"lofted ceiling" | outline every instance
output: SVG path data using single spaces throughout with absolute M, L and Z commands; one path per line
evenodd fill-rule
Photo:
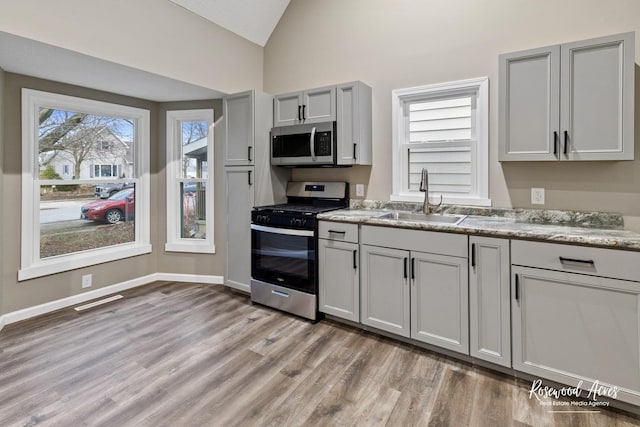
M 153 101 L 162 102 L 219 98 L 224 94 L 220 92 L 97 58 L 0 31 L 0 68 L 6 71 L 105 91 Z
M 183 7 L 192 12 L 260 46 L 264 47 L 291 0 L 169 0 L 172 2 Z

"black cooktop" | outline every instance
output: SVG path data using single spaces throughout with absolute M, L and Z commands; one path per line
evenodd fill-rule
M 254 211 L 274 213 L 298 213 L 316 215 L 320 213 L 338 209 L 346 208 L 346 204 L 341 204 L 338 206 L 322 206 L 307 204 L 292 204 L 288 203 L 286 204 L 282 204 L 266 206 L 256 207 L 255 206 Z

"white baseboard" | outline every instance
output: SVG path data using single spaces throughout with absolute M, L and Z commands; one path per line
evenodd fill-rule
M 144 276 L 116 284 L 53 301 L 4 314 L 0 319 L 0 331 L 4 325 L 6 325 L 31 318 L 99 298 L 129 289 L 149 284 L 158 281 L 174 281 L 192 283 L 217 284 L 223 284 L 225 279 L 221 276 L 200 275 L 186 274 L 161 273 L 156 273 Z

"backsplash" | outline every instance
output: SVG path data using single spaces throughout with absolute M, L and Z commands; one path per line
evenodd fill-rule
M 623 215 L 616 213 L 567 211 L 535 209 L 517 209 L 450 205 L 443 205 L 437 213 L 510 218 L 522 223 L 558 225 L 605 229 L 623 229 Z M 422 203 L 366 200 L 352 200 L 350 202 L 350 209 L 376 209 L 391 210 L 414 211 L 418 212 L 422 210 Z

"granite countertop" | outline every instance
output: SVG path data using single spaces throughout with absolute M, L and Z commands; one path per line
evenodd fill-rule
M 470 208 L 453 206 L 445 207 L 442 213 L 446 215 L 468 215 L 465 219 L 457 225 L 442 223 L 436 223 L 383 217 L 395 211 L 418 212 L 421 204 L 359 201 L 350 204 L 352 208 L 328 212 L 318 215 L 318 219 L 350 223 L 446 232 L 465 234 L 573 244 L 616 249 L 640 251 L 640 234 L 624 229 L 621 215 L 608 213 L 563 211 L 512 209 Z

